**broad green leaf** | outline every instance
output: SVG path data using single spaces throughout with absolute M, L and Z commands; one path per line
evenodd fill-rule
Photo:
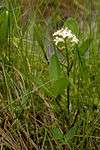
M 67 87 L 68 83 L 67 79 L 63 78 L 59 78 L 61 79 L 53 81 L 47 83 L 47 84 L 40 80 L 36 80 L 36 84 L 41 88 L 39 89 L 42 89 L 45 93 L 46 94 L 49 96 L 53 97 L 57 97 L 58 95 L 63 93 L 65 88 Z
M 42 90 L 48 95 L 54 97 L 56 97 L 64 92 L 64 89 L 67 87 L 68 83 L 67 79 L 65 78 L 60 66 L 60 64 L 57 56 L 55 55 L 57 54 L 53 54 L 50 60 L 49 69 L 49 75 L 50 81 L 46 84 L 43 82 L 39 80 L 36 81 Z
M 62 94 L 67 85 L 68 81 L 67 80 L 64 76 L 63 71 L 61 69 L 60 64 L 58 58 L 56 54 L 53 54 L 50 60 L 49 69 L 49 74 L 51 82 L 50 89 L 50 90 L 52 94 L 52 96 L 56 97 L 57 96 L 60 94 Z
M 52 134 L 55 140 L 59 140 L 59 142 L 63 143 L 64 141 L 64 136 L 62 132 L 59 128 L 53 128 L 52 130 Z
M 65 143 L 66 144 L 70 142 L 75 135 L 77 130 L 77 128 L 75 127 L 73 127 L 68 131 L 69 132 L 64 135 Z
M 61 71 L 60 64 L 58 58 L 56 54 L 53 54 L 50 60 L 49 68 L 49 72 L 50 80 L 58 80 L 61 76 Z
M 74 34 L 78 35 L 79 33 L 79 29 L 77 21 L 73 18 L 71 18 L 67 19 L 64 23 L 64 26 L 69 28 Z
M 72 139 L 75 135 L 77 130 L 77 128 L 76 127 L 72 127 L 68 132 L 69 133 L 63 134 L 62 131 L 58 128 L 53 128 L 52 131 L 53 136 L 57 141 L 58 139 L 60 143 L 61 142 L 63 144 L 68 144 Z
M 65 78 L 59 78 L 58 80 L 54 81 L 51 87 L 51 91 L 53 96 L 55 97 L 63 93 L 65 88 L 67 87 L 68 83 L 67 79 Z
M 53 94 L 51 90 L 50 83 L 49 82 L 45 83 L 40 79 L 37 78 L 34 82 L 35 82 L 39 89 L 41 89 L 45 94 L 49 96 L 53 96 Z

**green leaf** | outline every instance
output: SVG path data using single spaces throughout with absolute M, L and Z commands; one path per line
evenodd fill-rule
M 60 94 L 62 94 L 64 90 L 67 86 L 68 82 L 66 78 L 65 78 L 62 70 L 61 69 L 60 64 L 58 58 L 56 54 L 53 54 L 50 60 L 49 69 L 49 76 L 51 81 L 50 90 L 52 94 L 52 96 L 56 97 L 57 96 Z
M 79 27 L 77 22 L 74 18 L 71 18 L 67 19 L 64 23 L 64 27 L 68 27 L 74 34 L 78 35 L 79 33 Z
M 64 76 L 63 71 L 61 69 L 59 61 L 57 56 L 55 55 L 57 54 L 53 54 L 50 60 L 49 69 L 49 75 L 50 81 L 47 82 L 47 84 L 40 80 L 37 80 L 35 81 L 46 94 L 52 97 L 56 97 L 64 92 L 64 90 L 67 86 L 68 85 L 68 81 Z
M 87 52 L 90 47 L 92 39 L 88 38 L 86 39 L 80 44 L 78 48 L 81 56 L 82 56 Z
M 69 132 L 64 135 L 65 143 L 66 144 L 70 142 L 75 135 L 77 130 L 77 128 L 75 127 L 73 127 L 68 131 Z
M 22 96 L 21 105 L 22 107 L 26 107 L 27 103 L 29 99 L 28 95 L 23 96 L 25 95 Z
M 7 44 L 8 38 L 9 24 L 9 20 L 8 22 L 9 18 L 9 12 L 5 9 L 1 11 L 0 12 L 0 45 L 3 46 Z
M 39 88 L 40 89 L 47 95 L 49 96 L 53 96 L 53 94 L 51 90 L 50 83 L 49 82 L 45 83 L 40 79 L 39 80 L 38 78 L 34 81 Z
M 52 131 L 53 136 L 57 141 L 58 139 L 60 143 L 61 142 L 63 144 L 68 144 L 72 139 L 75 135 L 77 130 L 77 128 L 76 127 L 72 127 L 68 132 L 69 133 L 63 134 L 62 131 L 58 128 L 53 128 Z
M 58 80 L 54 81 L 51 87 L 51 90 L 52 96 L 56 97 L 57 96 L 63 93 L 65 88 L 67 87 L 68 83 L 67 79 L 65 78 L 59 78 Z
M 49 68 L 49 72 L 50 80 L 59 80 L 57 79 L 61 78 L 61 71 L 60 64 L 58 58 L 56 54 L 53 54 L 50 60 Z
M 59 140 L 59 142 L 63 143 L 64 141 L 64 136 L 62 132 L 59 128 L 53 128 L 52 130 L 52 134 L 55 140 Z
M 44 49 L 43 38 L 44 36 L 42 31 L 41 28 L 40 24 L 36 25 L 35 23 L 34 27 L 35 37 L 38 43 L 42 50 Z
M 60 80 L 56 80 L 51 82 L 47 82 L 47 84 L 46 84 L 42 81 L 37 79 L 35 82 L 36 82 L 36 83 L 40 88 L 41 89 L 46 93 L 44 94 L 48 94 L 47 95 L 52 97 L 56 97 L 64 92 L 64 89 L 67 87 L 68 83 L 67 79 L 63 78 L 58 79 Z

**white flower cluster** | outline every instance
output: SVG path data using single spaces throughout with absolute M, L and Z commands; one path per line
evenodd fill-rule
M 59 30 L 53 34 L 54 38 L 55 45 L 58 45 L 58 43 L 64 43 L 65 39 L 69 38 L 67 39 L 69 39 L 71 43 L 76 44 L 78 44 L 79 40 L 77 38 L 72 32 L 73 31 L 69 30 L 66 26 L 66 28 L 63 28 Z

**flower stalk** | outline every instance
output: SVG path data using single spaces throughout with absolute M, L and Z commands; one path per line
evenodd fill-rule
M 73 54 L 74 45 L 77 45 L 79 43 L 79 39 L 73 34 L 71 30 L 66 27 L 67 28 L 62 28 L 54 33 L 53 35 L 54 39 L 54 42 L 59 51 L 63 53 L 65 57 L 66 65 L 67 63 L 66 69 L 68 81 L 69 81 L 70 76 L 70 72 L 73 66 L 74 52 Z M 69 117 L 70 109 L 70 84 L 68 84 L 67 89 L 67 109 L 68 115 Z

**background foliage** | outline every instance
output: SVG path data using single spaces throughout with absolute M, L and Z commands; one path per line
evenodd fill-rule
M 94 1 L 92 0 L 50 0 L 10 0 L 2 0 L 0 3 L 0 148 L 4 150 L 25 150 L 48 150 L 46 149 L 55 150 L 66 150 L 70 149 L 81 150 L 99 150 L 100 148 L 100 90 L 100 34 L 100 19 L 99 15 L 100 11 L 100 4 L 99 0 Z M 78 46 L 75 49 L 74 54 L 69 51 L 68 57 L 72 58 L 69 63 L 69 70 L 68 68 L 68 64 L 66 56 L 54 46 L 52 33 L 63 26 L 68 26 L 78 37 L 80 41 Z

